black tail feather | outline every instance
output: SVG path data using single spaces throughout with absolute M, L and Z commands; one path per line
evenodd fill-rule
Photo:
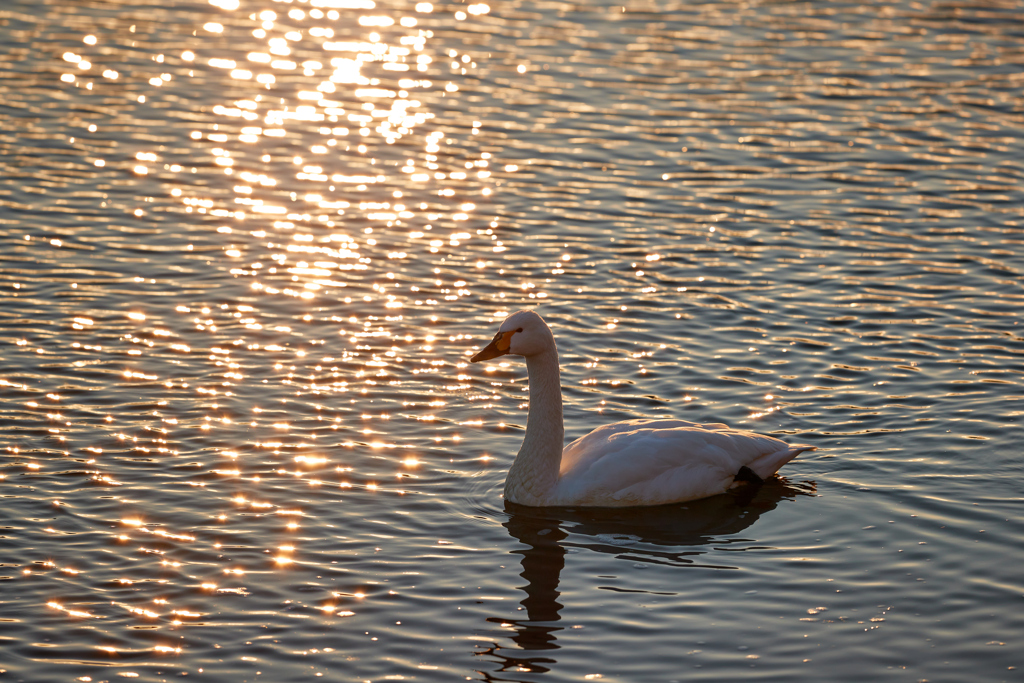
M 746 482 L 758 484 L 762 484 L 764 480 L 747 466 L 742 466 L 734 477 L 734 481 L 739 482 Z

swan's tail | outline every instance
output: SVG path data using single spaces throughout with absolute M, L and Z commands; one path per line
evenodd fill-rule
M 747 465 L 751 470 L 763 480 L 767 479 L 773 475 L 784 465 L 794 458 L 800 453 L 806 451 L 816 450 L 817 447 L 800 444 L 794 444 L 785 449 L 764 455 L 759 457 Z

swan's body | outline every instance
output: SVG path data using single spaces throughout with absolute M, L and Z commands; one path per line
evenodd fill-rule
M 815 448 L 807 445 L 791 445 L 769 436 L 729 428 L 723 424 L 701 424 L 678 420 L 631 420 L 603 426 L 565 446 L 558 355 L 552 332 L 536 312 L 522 310 L 505 319 L 493 341 L 471 359 L 473 363 L 507 354 L 524 355 L 529 373 L 530 403 L 524 442 L 506 477 L 505 500 L 527 506 L 587 506 L 610 507 L 656 505 L 704 498 L 724 492 L 742 480 L 765 480 L 801 452 Z

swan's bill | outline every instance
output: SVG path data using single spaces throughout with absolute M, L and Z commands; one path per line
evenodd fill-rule
M 519 330 L 511 330 L 503 332 L 498 332 L 489 344 L 470 359 L 474 363 L 486 360 L 490 360 L 509 353 L 512 336 Z

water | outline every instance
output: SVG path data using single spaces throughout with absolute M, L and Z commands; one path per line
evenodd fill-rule
M 539 2 L 451 5 L 380 1 L 74 2 L 11 0 L 0 6 L 0 292 L 0 377 L 3 419 L 0 519 L 0 668 L 6 681 L 192 680 L 582 680 L 1021 681 L 1024 668 L 1020 435 L 1024 362 L 1024 195 L 1020 160 L 1024 157 L 1024 6 L 1020 2 L 599 4 Z M 561 350 L 568 438 L 615 419 L 668 416 L 726 423 L 816 445 L 763 487 L 685 505 L 613 512 L 505 509 L 500 488 L 526 421 L 525 367 L 515 361 L 469 366 L 467 357 L 489 340 L 507 311 L 536 307 L 553 326 Z

